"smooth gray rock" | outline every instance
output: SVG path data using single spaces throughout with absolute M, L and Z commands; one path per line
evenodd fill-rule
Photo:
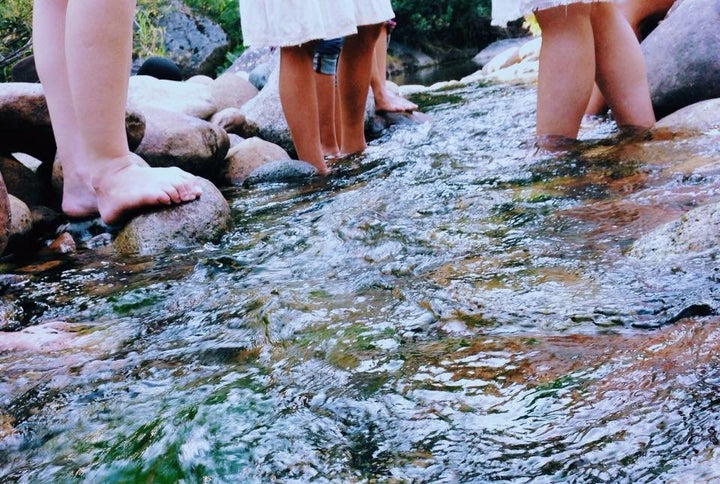
M 658 119 L 681 108 L 700 101 L 720 97 L 720 28 L 720 0 L 685 0 L 640 44 L 645 59 L 653 105 Z
M 229 205 L 219 190 L 209 181 L 203 179 L 202 186 L 203 192 L 200 198 L 192 202 L 172 206 L 153 209 L 134 218 L 122 228 L 113 242 L 114 251 L 119 254 L 137 254 L 146 255 L 171 250 L 180 250 L 208 242 L 217 242 L 231 226 L 231 214 Z
M 247 177 L 243 185 L 248 187 L 262 183 L 291 182 L 308 179 L 316 175 L 317 171 L 313 166 L 306 162 L 297 160 L 278 160 L 265 163 L 251 172 Z

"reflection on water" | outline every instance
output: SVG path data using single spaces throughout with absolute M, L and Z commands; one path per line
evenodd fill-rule
M 409 85 L 416 84 L 428 86 L 450 79 L 461 79 L 474 73 L 480 68 L 476 63 L 471 60 L 460 60 L 411 71 L 404 71 L 401 73 L 390 76 L 390 80 L 399 85 Z
M 585 127 L 586 145 L 573 154 L 541 155 L 532 149 L 534 90 L 526 87 L 464 87 L 427 101 L 434 123 L 413 128 L 401 127 L 374 143 L 363 157 L 342 162 L 333 176 L 306 186 L 269 185 L 227 191 L 237 227 L 218 245 L 153 258 L 121 259 L 83 253 L 43 269 L 7 268 L 19 276 L 4 285 L 3 305 L 18 326 L 58 320 L 74 323 L 78 333 L 71 350 L 40 354 L 0 354 L 0 478 L 10 482 L 488 482 L 708 480 L 720 476 L 718 405 L 720 322 L 716 317 L 677 318 L 705 304 L 712 315 L 718 296 L 715 254 L 704 254 L 676 263 L 651 264 L 625 255 L 637 236 L 702 202 L 718 201 L 718 176 L 708 172 L 700 178 L 673 176 L 670 162 L 655 156 L 657 166 L 645 166 L 598 140 L 612 135 L 612 125 L 600 122 Z M 717 147 L 704 147 L 717 160 Z

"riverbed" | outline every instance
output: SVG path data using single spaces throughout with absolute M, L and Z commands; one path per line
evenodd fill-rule
M 716 254 L 705 253 L 674 263 L 653 264 L 628 255 L 633 243 L 655 227 L 699 204 L 720 201 L 720 174 L 666 176 L 631 159 L 615 157 L 614 145 L 621 143 L 610 120 L 598 119 L 584 123 L 581 147 L 564 153 L 539 153 L 533 142 L 535 94 L 534 86 L 468 85 L 422 94 L 413 99 L 433 118 L 428 124 L 392 128 L 362 155 L 339 162 L 330 177 L 308 183 L 262 185 L 224 190 L 233 211 L 234 229 L 219 243 L 148 257 L 116 257 L 101 248 L 46 260 L 14 261 L 3 266 L 3 310 L 17 328 L 62 321 L 75 335 L 69 348 L 55 351 L 0 353 L 0 479 L 4 482 L 557 482 L 688 482 L 720 479 L 719 320 L 711 309 L 719 294 Z M 720 160 L 717 144 L 705 153 Z

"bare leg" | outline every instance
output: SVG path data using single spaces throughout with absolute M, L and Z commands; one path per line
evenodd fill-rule
M 315 73 L 315 82 L 318 105 L 318 111 L 320 127 L 320 138 L 323 154 L 329 156 L 334 157 L 338 155 L 340 151 L 336 129 L 336 76 L 318 73 Z
M 63 170 L 63 209 L 69 216 L 90 216 L 98 213 L 106 223 L 118 222 L 130 212 L 143 207 L 179 203 L 196 199 L 202 193 L 195 177 L 176 168 L 151 168 L 137 156 L 129 152 L 125 128 L 125 111 L 132 44 L 132 22 L 135 0 L 115 0 L 111 2 L 69 2 L 65 0 L 34 0 L 34 28 L 36 59 L 45 90 Z
M 593 27 L 597 65 L 597 83 L 611 108 L 619 128 L 649 129 L 655 121 L 643 58 L 638 41 L 632 29 L 620 12 L 612 3 L 599 3 L 594 5 L 591 18 Z
M 369 90 L 375 44 L 383 24 L 376 24 L 368 26 L 358 26 L 358 34 L 347 37 L 341 54 L 338 69 L 338 84 L 341 113 L 342 153 L 346 155 L 363 151 L 366 147 L 364 132 L 365 106 Z
M 537 134 L 540 139 L 562 138 L 573 139 L 577 137 L 582 117 L 590 97 L 595 76 L 595 61 L 593 35 L 590 17 L 591 8 L 589 4 L 572 4 L 567 6 L 558 7 L 537 11 L 535 15 L 543 32 L 543 41 L 540 56 L 537 109 Z
M 320 136 L 318 105 L 315 84 L 315 74 L 312 67 L 313 43 L 307 43 L 301 46 L 285 47 L 281 49 L 280 79 L 279 84 L 281 103 L 298 156 L 302 160 L 312 164 L 320 174 L 326 174 L 328 169 L 323 157 Z
M 617 3 L 617 8 L 627 21 L 636 37 L 640 40 L 641 34 L 641 26 L 646 19 L 660 18 L 665 15 L 673 4 L 675 0 L 625 0 Z M 602 94 L 596 85 L 586 112 L 589 115 L 600 114 L 607 111 L 607 104 Z
M 387 89 L 386 83 L 387 61 L 387 28 L 384 24 L 375 46 L 372 72 L 370 84 L 373 94 L 376 112 L 401 112 L 417 110 L 418 106 L 410 101 L 399 96 Z

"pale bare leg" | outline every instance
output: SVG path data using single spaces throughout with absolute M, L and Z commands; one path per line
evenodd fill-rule
M 643 58 L 637 38 L 627 21 L 612 3 L 599 3 L 594 5 L 591 17 L 594 35 L 597 69 L 597 83 L 612 110 L 614 118 L 621 129 L 629 128 L 633 131 L 651 128 L 655 121 Z
M 133 211 L 147 206 L 166 205 L 194 200 L 202 193 L 195 177 L 178 169 L 152 168 L 128 149 L 125 127 L 125 111 L 132 44 L 132 22 L 135 6 L 135 0 L 92 1 L 34 0 L 34 41 L 37 67 L 45 90 L 63 170 L 63 209 L 68 215 L 79 217 L 99 214 L 105 223 L 116 223 Z
M 543 41 L 540 56 L 537 109 L 537 134 L 541 142 L 545 139 L 559 138 L 572 139 L 577 137 L 583 114 L 590 98 L 595 76 L 595 52 L 592 27 L 590 16 L 591 8 L 590 4 L 572 4 L 567 6 L 557 7 L 538 11 L 534 14 L 543 32 Z
M 386 81 L 387 63 L 387 28 L 384 24 L 376 43 L 373 57 L 373 66 L 370 84 L 373 93 L 375 108 L 375 112 L 411 112 L 417 110 L 417 105 L 387 89 Z
M 364 132 L 365 106 L 369 90 L 375 44 L 383 24 L 377 24 L 368 26 L 358 26 L 358 33 L 346 38 L 340 57 L 338 69 L 338 85 L 341 116 L 340 120 L 342 137 L 341 153 L 347 155 L 363 151 L 366 147 Z
M 327 174 L 328 169 L 324 160 L 320 138 L 319 116 L 315 82 L 315 74 L 312 67 L 313 43 L 309 42 L 300 46 L 286 47 L 281 48 L 281 55 L 279 89 L 282 107 L 299 158 L 313 165 L 317 170 L 319 174 Z
M 339 155 L 340 150 L 336 130 L 336 87 L 335 76 L 319 73 L 315 73 L 315 81 L 318 104 L 318 111 L 320 126 L 320 137 L 323 155 L 331 157 L 335 157 Z

